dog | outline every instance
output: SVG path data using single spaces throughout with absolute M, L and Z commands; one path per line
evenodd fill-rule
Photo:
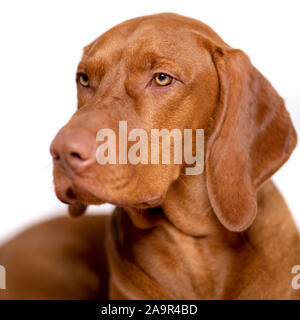
M 85 48 L 77 71 L 78 109 L 53 140 L 50 150 L 53 158 L 55 191 L 59 199 L 69 205 L 69 214 L 74 217 L 82 216 L 88 204 L 112 203 L 117 206 L 112 215 L 86 216 L 79 219 L 58 218 L 32 227 L 0 248 L 0 262 L 8 269 L 7 290 L 1 292 L 2 298 L 37 299 L 300 299 L 300 291 L 292 288 L 292 267 L 300 262 L 299 233 L 284 200 L 270 178 L 288 159 L 296 144 L 296 133 L 282 99 L 269 82 L 252 64 L 248 56 L 242 50 L 230 48 L 210 27 L 199 21 L 172 13 L 165 13 L 136 18 L 126 21 L 109 30 Z M 99 144 L 96 138 L 98 130 L 109 128 L 118 133 L 118 123 L 125 120 L 129 129 L 141 128 L 148 134 L 153 128 L 205 130 L 205 161 L 203 174 L 187 175 L 183 172 L 190 164 L 113 163 L 99 164 L 96 156 Z M 117 144 L 124 144 L 116 135 Z M 134 141 L 128 141 L 128 149 Z

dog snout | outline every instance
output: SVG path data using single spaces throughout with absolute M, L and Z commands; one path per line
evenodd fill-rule
M 84 130 L 78 130 L 68 129 L 62 128 L 58 133 L 51 144 L 50 151 L 55 165 L 59 165 L 64 171 L 69 172 L 73 172 L 77 173 L 82 171 L 94 162 L 95 158 L 95 140 L 91 134 Z

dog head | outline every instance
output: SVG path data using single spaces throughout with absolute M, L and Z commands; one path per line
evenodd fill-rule
M 253 66 L 245 53 L 231 48 L 211 29 L 199 21 L 173 14 L 160 14 L 129 20 L 109 30 L 84 49 L 84 53 L 77 72 L 78 109 L 67 124 L 58 133 L 50 147 L 54 162 L 54 180 L 57 196 L 63 201 L 71 204 L 70 211 L 74 216 L 83 212 L 86 205 L 107 202 L 127 207 L 142 208 L 157 206 L 162 203 L 172 183 L 178 179 L 189 164 L 183 159 L 182 163 L 151 163 L 151 130 L 156 129 L 178 130 L 183 133 L 185 129 L 205 129 L 205 172 L 208 195 L 214 211 L 223 225 L 231 231 L 243 231 L 250 225 L 256 216 L 256 193 L 261 184 L 273 174 L 288 158 L 296 143 L 296 135 L 283 101 L 269 83 Z M 111 140 L 117 147 L 114 151 L 107 145 L 104 153 L 105 133 L 115 133 Z M 141 129 L 146 136 L 137 152 L 138 139 L 135 129 Z M 130 157 L 129 149 L 140 161 L 130 162 L 123 155 Z M 110 163 L 100 164 L 97 156 L 110 158 Z M 170 140 L 171 159 L 174 154 L 175 138 Z M 119 126 L 126 121 L 127 140 L 122 133 L 126 126 Z M 193 142 L 192 150 L 197 148 Z M 161 139 L 157 143 L 161 148 Z

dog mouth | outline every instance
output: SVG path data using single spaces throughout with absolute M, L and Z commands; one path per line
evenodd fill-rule
M 59 177 L 58 179 L 54 179 L 55 191 L 57 198 L 64 203 L 70 205 L 74 205 L 79 202 L 85 205 L 93 204 L 98 205 L 102 204 L 106 202 L 98 196 L 94 195 L 91 191 L 84 187 L 74 183 L 71 179 L 64 177 Z
M 81 184 L 75 183 L 68 179 L 70 181 L 62 181 L 55 183 L 55 191 L 57 196 L 59 200 L 66 204 L 76 206 L 80 203 L 86 206 L 89 205 L 100 205 L 105 203 L 109 203 L 117 206 L 124 207 L 130 207 L 141 210 L 145 210 L 149 208 L 153 208 L 157 207 L 162 203 L 164 196 L 161 194 L 150 194 L 143 197 L 139 199 L 130 199 L 130 196 L 126 199 L 120 200 L 116 199 L 113 191 L 111 196 L 110 194 L 102 195 L 97 194 L 90 188 L 86 187 Z
M 99 183 L 93 179 L 89 179 L 85 176 L 73 175 L 71 178 L 59 170 L 55 170 L 54 175 L 54 182 L 56 195 L 61 201 L 68 205 L 68 212 L 71 217 L 76 218 L 81 217 L 86 211 L 87 205 L 100 205 L 105 203 L 109 203 L 123 208 L 128 214 L 133 224 L 137 227 L 143 229 L 151 228 L 160 223 L 165 217 L 161 206 L 165 197 L 165 193 L 153 193 L 149 190 L 147 190 L 140 195 L 134 184 L 130 189 L 118 188 L 114 189 L 114 185 Z
M 74 218 L 78 218 L 84 214 L 88 205 L 93 204 L 100 205 L 106 203 L 110 203 L 124 208 L 128 213 L 133 224 L 137 227 L 143 229 L 151 228 L 161 221 L 164 217 L 163 209 L 160 205 L 163 199 L 162 195 L 149 196 L 137 202 L 125 202 L 109 201 L 101 199 L 85 189 L 76 185 L 71 184 L 63 189 L 56 190 L 56 194 L 61 201 L 69 205 L 68 210 L 69 215 Z

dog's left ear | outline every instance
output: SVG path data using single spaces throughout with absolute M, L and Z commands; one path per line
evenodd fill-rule
M 247 55 L 240 50 L 229 49 L 217 49 L 212 53 L 213 59 L 219 78 L 219 102 L 216 109 L 214 127 L 207 143 L 206 160 L 207 185 L 210 202 L 220 222 L 228 229 L 232 231 L 240 232 L 248 228 L 256 217 L 257 209 L 257 202 L 256 197 L 258 189 L 264 181 L 270 177 L 289 157 L 296 144 L 296 133 L 282 99 L 268 81 L 252 65 Z

